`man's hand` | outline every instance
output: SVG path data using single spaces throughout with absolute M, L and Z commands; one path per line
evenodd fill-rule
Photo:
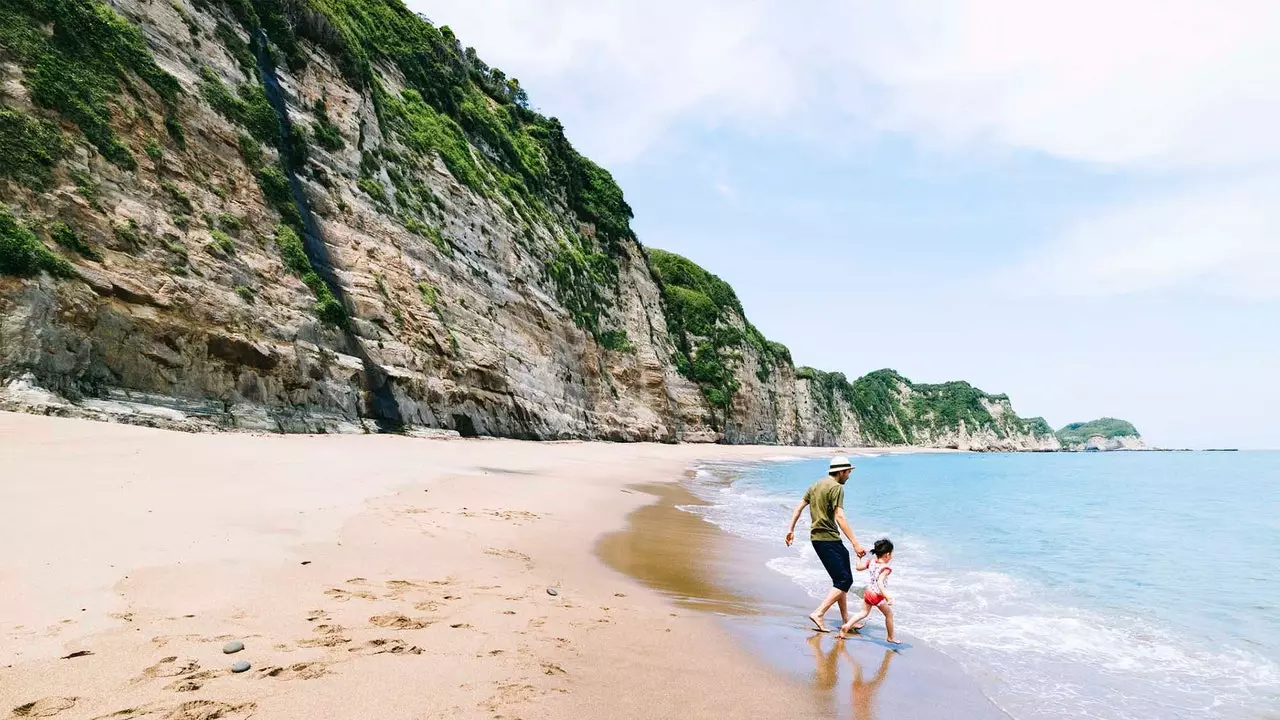
M 855 542 L 854 545 L 854 549 L 857 557 L 861 558 L 865 556 L 867 551 L 859 543 Z
M 793 531 L 786 533 L 785 542 L 787 547 L 793 546 L 794 538 L 794 532 Z

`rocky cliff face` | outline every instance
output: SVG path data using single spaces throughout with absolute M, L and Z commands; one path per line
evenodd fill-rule
M 867 406 L 854 384 L 794 367 L 787 349 L 760 336 L 738 306 L 707 305 L 642 248 L 629 228 L 630 211 L 610 176 L 571 149 L 558 122 L 530 111 L 520 86 L 393 0 L 0 0 L 0 386 L 0 408 L 111 418 L 173 427 L 324 431 L 431 428 L 514 437 L 844 445 L 914 443 L 982 449 L 1028 449 L 1058 442 L 1013 414 L 1006 399 L 964 398 L 977 411 L 929 413 L 934 392 L 900 379 L 888 408 Z

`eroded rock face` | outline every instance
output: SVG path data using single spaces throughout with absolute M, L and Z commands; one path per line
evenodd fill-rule
M 137 97 L 122 93 L 111 105 L 111 127 L 138 164 L 131 169 L 107 160 L 63 118 L 68 147 L 43 188 L 0 175 L 0 187 L 13 214 L 74 266 L 74 278 L 0 276 L 0 407 L 196 430 L 223 428 L 307 432 L 367 432 L 388 411 L 407 427 L 525 438 L 847 445 L 883 444 L 865 435 L 858 411 L 843 400 L 824 406 L 790 363 L 774 366 L 748 350 L 732 369 L 739 383 L 726 418 L 716 416 L 699 386 L 678 372 L 660 289 L 640 244 L 625 237 L 610 250 L 614 268 L 596 329 L 586 330 L 551 277 L 551 262 L 571 241 L 599 247 L 599 231 L 554 195 L 535 212 L 501 192 L 460 182 L 442 156 L 416 154 L 386 117 L 385 104 L 411 88 L 395 65 L 374 64 L 375 83 L 353 83 L 340 58 L 313 42 L 299 41 L 300 61 L 276 68 L 290 124 L 311 132 L 306 159 L 284 164 L 272 142 L 246 142 L 249 131 L 213 107 L 208 86 L 254 86 L 262 80 L 246 53 L 255 40 L 221 2 L 111 0 L 110 6 L 140 29 L 157 65 L 176 80 L 182 91 L 174 112 L 185 142 L 166 132 L 165 112 L 152 89 L 136 82 Z M 327 266 L 347 315 L 346 326 L 321 319 L 315 289 L 285 261 L 281 204 L 266 197 L 261 167 L 295 168 L 299 193 L 314 216 Z M 989 427 L 941 434 L 903 433 L 915 443 L 971 449 L 1045 449 L 1050 440 Z M 58 122 L 55 112 L 33 105 L 21 64 L 0 57 L 4 108 Z M 49 241 L 56 222 L 70 227 L 95 252 L 75 253 Z M 474 135 L 463 151 L 482 168 L 498 152 Z M 332 127 L 327 143 L 314 142 L 318 129 Z M 416 195 L 398 189 L 411 174 Z M 295 22 L 323 22 L 303 12 Z

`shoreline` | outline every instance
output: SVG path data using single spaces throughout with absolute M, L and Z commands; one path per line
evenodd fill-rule
M 554 718 L 585 717 L 725 716 L 770 713 L 818 717 L 802 684 L 777 675 L 707 615 L 673 605 L 666 597 L 605 567 L 593 554 L 594 542 L 652 499 L 630 487 L 670 481 L 698 460 L 752 460 L 779 454 L 778 447 L 529 442 L 480 439 L 427 440 L 382 436 L 267 436 L 185 433 L 0 412 L 0 450 L 6 459 L 6 482 L 0 488 L 0 575 L 9 591 L 0 602 L 0 711 L 61 718 L 352 717 L 417 718 L 427 716 Z M 243 659 L 253 666 L 246 674 L 229 673 L 230 662 Z M 234 638 L 246 649 L 229 657 L 220 648 Z M 830 450 L 799 448 L 789 454 L 828 455 Z
M 931 718 L 944 716 L 977 720 L 1007 720 L 1011 717 L 985 694 L 954 660 L 910 635 L 909 628 L 902 633 L 905 644 L 899 651 L 876 637 L 875 631 L 844 641 L 808 630 L 805 616 L 817 602 L 785 576 L 765 567 L 778 553 L 764 542 L 733 535 L 681 507 L 709 504 L 687 488 L 691 472 L 679 483 L 650 488 L 658 499 L 630 513 L 625 528 L 600 538 L 596 554 L 611 566 L 672 599 L 677 604 L 713 616 L 735 637 L 736 641 L 781 676 L 804 685 L 823 717 L 892 718 Z M 828 624 L 836 617 L 833 608 Z

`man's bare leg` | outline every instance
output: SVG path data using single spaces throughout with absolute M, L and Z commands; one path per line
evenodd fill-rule
M 847 596 L 846 592 L 833 587 L 824 601 L 809 617 L 816 629 L 820 632 L 829 632 L 823 622 L 823 617 L 833 605 L 844 600 Z
M 848 600 L 848 592 L 842 593 L 837 602 L 839 608 L 841 619 L 841 624 L 847 623 L 849 619 Z

